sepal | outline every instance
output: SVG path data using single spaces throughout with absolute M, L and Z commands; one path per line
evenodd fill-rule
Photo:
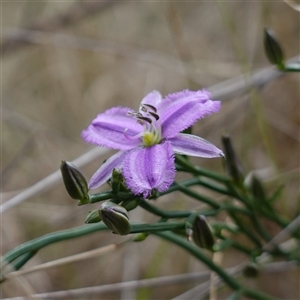
M 88 224 L 97 223 L 101 221 L 101 216 L 100 218 L 99 210 L 92 210 L 94 211 L 90 211 L 85 220 L 85 223 Z

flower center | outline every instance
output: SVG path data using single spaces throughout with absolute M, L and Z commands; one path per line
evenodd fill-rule
M 162 140 L 161 126 L 160 123 L 159 116 L 155 107 L 151 105 L 146 104 L 142 104 L 140 108 L 139 112 L 128 112 L 128 115 L 133 116 L 137 121 L 139 123 L 144 126 L 144 131 L 136 136 L 139 138 L 141 138 L 143 147 L 150 147 L 156 144 L 159 144 Z
M 151 132 L 144 132 L 142 139 L 143 141 L 143 145 L 145 145 L 147 147 L 151 146 L 157 143 L 156 140 L 155 134 L 154 134 Z

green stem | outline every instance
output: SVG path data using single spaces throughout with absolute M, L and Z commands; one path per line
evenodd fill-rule
M 243 232 L 248 236 L 250 240 L 252 240 L 260 249 L 262 246 L 262 244 L 256 236 L 246 227 L 232 211 L 231 211 L 229 212 L 228 212 L 231 217 L 239 227 L 241 230 Z
M 158 232 L 154 234 L 173 243 L 183 248 L 191 254 L 197 258 L 205 264 L 212 270 L 218 274 L 231 288 L 235 290 L 240 290 L 241 286 L 236 280 L 226 273 L 223 269 L 218 266 L 201 251 L 197 246 L 183 238 L 182 238 L 175 234 L 170 232 Z
M 283 71 L 288 72 L 300 72 L 300 64 L 298 63 L 288 63 L 290 64 L 286 64 Z
M 199 182 L 198 178 L 193 178 L 189 179 L 180 181 L 180 184 L 185 186 L 186 187 L 192 186 L 194 185 L 198 185 L 199 183 Z M 169 189 L 163 192 L 159 192 L 158 195 L 158 197 L 174 192 L 179 190 L 179 189 L 178 185 L 174 184 L 169 188 Z
M 206 181 L 201 180 L 198 176 L 197 179 L 198 177 L 198 184 L 205 187 L 209 189 L 217 192 L 223 195 L 225 195 L 232 196 L 232 194 L 227 190 L 229 189 L 225 189 L 220 186 L 216 185 Z
M 155 215 L 160 216 L 160 217 L 169 219 L 174 218 L 185 218 L 189 216 L 192 212 L 190 211 L 166 211 L 159 208 L 149 203 L 149 201 L 142 199 L 139 205 L 141 207 Z
M 198 247 L 186 240 L 186 239 L 182 238 L 175 234 L 170 232 L 158 232 L 154 234 L 173 243 L 181 247 L 187 251 L 208 266 L 212 270 L 218 274 L 232 289 L 237 291 L 242 290 L 246 296 L 250 296 L 256 299 L 261 300 L 268 300 L 273 298 L 263 293 L 259 292 L 255 290 L 252 290 L 242 285 L 236 280 L 231 276 L 225 272 L 222 268 L 217 265 L 210 259 L 201 251 L 200 251 Z
M 216 209 L 218 209 L 220 208 L 220 204 L 217 203 L 211 199 L 192 190 L 188 188 L 187 188 L 179 183 L 177 183 L 175 184 L 179 187 L 179 191 L 180 191 L 185 194 L 195 199 L 200 200 L 200 201 L 205 203 L 211 206 Z
M 110 199 L 114 197 L 114 193 L 112 191 L 109 191 L 105 192 L 89 195 L 90 201 L 90 203 L 94 203 Z
M 212 171 L 192 165 L 189 161 L 185 159 L 181 156 L 180 155 L 176 155 L 176 162 L 183 167 L 188 171 L 193 174 L 198 175 L 204 176 L 215 180 L 224 183 L 226 183 L 230 181 L 230 178 L 228 177 Z
M 57 242 L 75 238 L 89 234 L 99 231 L 108 230 L 108 228 L 102 223 L 95 224 L 91 224 L 69 229 L 56 232 L 50 233 L 27 242 L 23 244 L 8 252 L 4 257 L 4 263 L 8 262 L 8 263 L 14 260 L 20 256 L 28 252 L 36 251 L 46 246 Z
M 157 222 L 159 223 L 149 224 L 131 224 L 131 227 L 130 234 L 137 233 L 150 233 L 164 231 L 169 231 L 176 230 L 185 229 L 185 222 L 172 222 L 168 223 L 164 222 Z
M 251 216 L 252 214 L 252 212 L 244 208 L 237 206 L 232 205 L 227 203 L 223 204 L 221 204 L 220 210 L 224 210 L 230 212 L 237 212 L 242 213 L 248 216 Z
M 32 253 L 42 248 L 54 243 L 65 240 L 71 239 L 90 234 L 99 231 L 109 230 L 108 229 L 105 224 L 101 223 L 91 224 L 52 233 L 50 233 L 27 242 L 21 245 L 10 251 L 3 257 L 4 265 L 11 262 L 21 256 L 26 254 L 30 256 L 28 253 Z M 131 227 L 130 233 L 151 232 L 161 231 L 168 230 L 176 230 L 185 228 L 185 222 L 177 223 L 163 223 L 159 222 L 154 224 L 132 224 Z M 22 259 L 24 259 L 28 256 L 26 256 Z
M 18 270 L 32 258 L 38 251 L 36 250 L 34 251 L 30 251 L 21 256 L 14 261 L 11 265 L 13 271 Z M 1 265 L 3 271 L 5 268 L 5 262 Z M 5 281 L 5 278 L 0 278 L 0 283 L 1 283 Z
M 26 253 L 15 261 L 13 265 L 15 270 L 18 270 L 32 258 L 38 251 L 36 250 L 32 251 Z

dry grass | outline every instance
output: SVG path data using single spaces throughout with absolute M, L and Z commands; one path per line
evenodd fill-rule
M 299 55 L 299 13 L 282 1 L 208 2 L 136 2 L 122 1 L 96 8 L 84 16 L 74 17 L 73 7 L 77 2 L 2 2 L 2 20 L 3 46 L 2 56 L 2 203 L 59 169 L 60 160 L 73 160 L 92 148 L 81 140 L 80 133 L 99 112 L 116 105 L 136 107 L 147 92 L 156 89 L 165 94 L 187 88 L 198 89 L 211 86 L 228 79 L 269 66 L 264 54 L 262 42 L 263 28 L 268 26 L 276 32 L 288 58 Z M 220 146 L 220 135 L 225 131 L 230 133 L 246 170 L 259 170 L 269 189 L 273 190 L 278 183 L 285 183 L 285 189 L 278 206 L 287 216 L 294 217 L 298 206 L 297 199 L 299 179 L 299 75 L 288 74 L 270 81 L 254 93 L 246 92 L 224 99 L 221 112 L 198 123 L 194 129 L 197 134 Z M 9 297 L 94 286 L 161 276 L 195 272 L 206 270 L 203 266 L 180 249 L 151 236 L 142 243 L 128 243 L 108 254 L 17 277 L 20 280 L 9 280 L 1 286 L 2 297 Z M 82 225 L 91 206 L 76 207 L 76 202 L 69 198 L 60 182 L 54 188 L 32 197 L 6 211 L 1 218 L 1 248 L 2 254 L 26 241 L 50 232 Z M 38 253 L 25 268 L 123 241 L 124 238 L 107 233 L 97 233 L 90 236 L 49 246 Z M 264 273 L 249 284 L 282 299 L 294 299 L 298 298 L 297 270 Z M 196 285 L 183 283 L 168 286 L 136 290 L 130 289 L 86 297 L 81 296 L 77 299 L 170 299 Z M 198 204 L 175 193 L 171 198 L 162 198 L 158 204 L 173 209 L 186 209 Z M 224 267 L 232 267 L 243 261 L 244 257 L 233 252 L 225 253 L 223 261 Z M 81 169 L 89 178 L 105 157 L 101 156 Z M 196 159 L 196 163 L 216 170 L 223 171 L 219 161 Z M 129 215 L 133 221 L 155 220 L 140 209 Z M 57 22 L 56 16 L 72 11 L 70 24 Z M 25 35 L 32 42 L 26 45 L 14 43 Z M 48 32 L 39 32 L 40 28 Z

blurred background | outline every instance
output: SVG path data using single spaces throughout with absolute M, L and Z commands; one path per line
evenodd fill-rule
M 278 185 L 285 185 L 277 206 L 289 218 L 295 217 L 299 210 L 299 75 L 295 73 L 267 78 L 258 88 L 226 94 L 227 85 L 238 83 L 240 74 L 250 77 L 258 70 L 271 67 L 263 50 L 263 28 L 270 28 L 275 32 L 288 59 L 299 55 L 299 13 L 289 4 L 283 1 L 232 2 L 222 1 L 156 1 L 152 2 L 106 1 L 97 2 L 79 1 L 45 1 L 41 2 L 2 2 L 2 119 L 2 169 L 2 204 L 57 170 L 62 160 L 73 160 L 92 149 L 79 136 L 97 114 L 113 106 L 120 105 L 137 109 L 142 98 L 155 88 L 164 95 L 188 88 L 194 90 L 205 88 L 215 92 L 214 100 L 222 100 L 221 112 L 197 122 L 193 129 L 194 133 L 221 147 L 220 137 L 224 132 L 230 134 L 246 172 L 255 171 L 264 182 L 269 191 L 274 191 Z M 28 274 L 2 284 L 2 296 L 6 297 L 64 290 L 206 270 L 205 266 L 174 245 L 151 236 L 141 243 L 127 243 L 117 249 L 96 257 Z M 79 207 L 67 194 L 60 179 L 56 185 L 36 194 L 3 212 L 1 224 L 1 255 L 29 240 L 51 232 L 83 225 L 88 211 L 97 208 L 96 204 Z M 40 251 L 24 268 L 112 244 L 129 239 L 105 232 L 51 245 Z M 282 299 L 299 299 L 299 270 L 275 271 L 271 273 L 263 272 L 255 279 L 248 280 L 247 284 Z M 116 291 L 76 299 L 171 299 L 197 285 L 199 281 L 165 286 Z M 199 203 L 177 193 L 159 199 L 155 205 L 169 209 L 200 209 Z M 108 151 L 80 168 L 88 179 L 112 152 Z M 234 267 L 246 258 L 239 254 L 227 250 L 220 264 L 226 267 Z M 196 164 L 224 173 L 221 159 L 193 159 Z M 158 219 L 139 209 L 130 212 L 130 220 L 137 222 L 154 222 Z M 204 189 L 198 190 L 212 197 L 225 198 Z M 225 288 L 217 298 L 222 300 L 229 292 Z M 274 234 L 279 230 L 266 223 L 268 230 Z M 98 190 L 108 190 L 107 185 Z

